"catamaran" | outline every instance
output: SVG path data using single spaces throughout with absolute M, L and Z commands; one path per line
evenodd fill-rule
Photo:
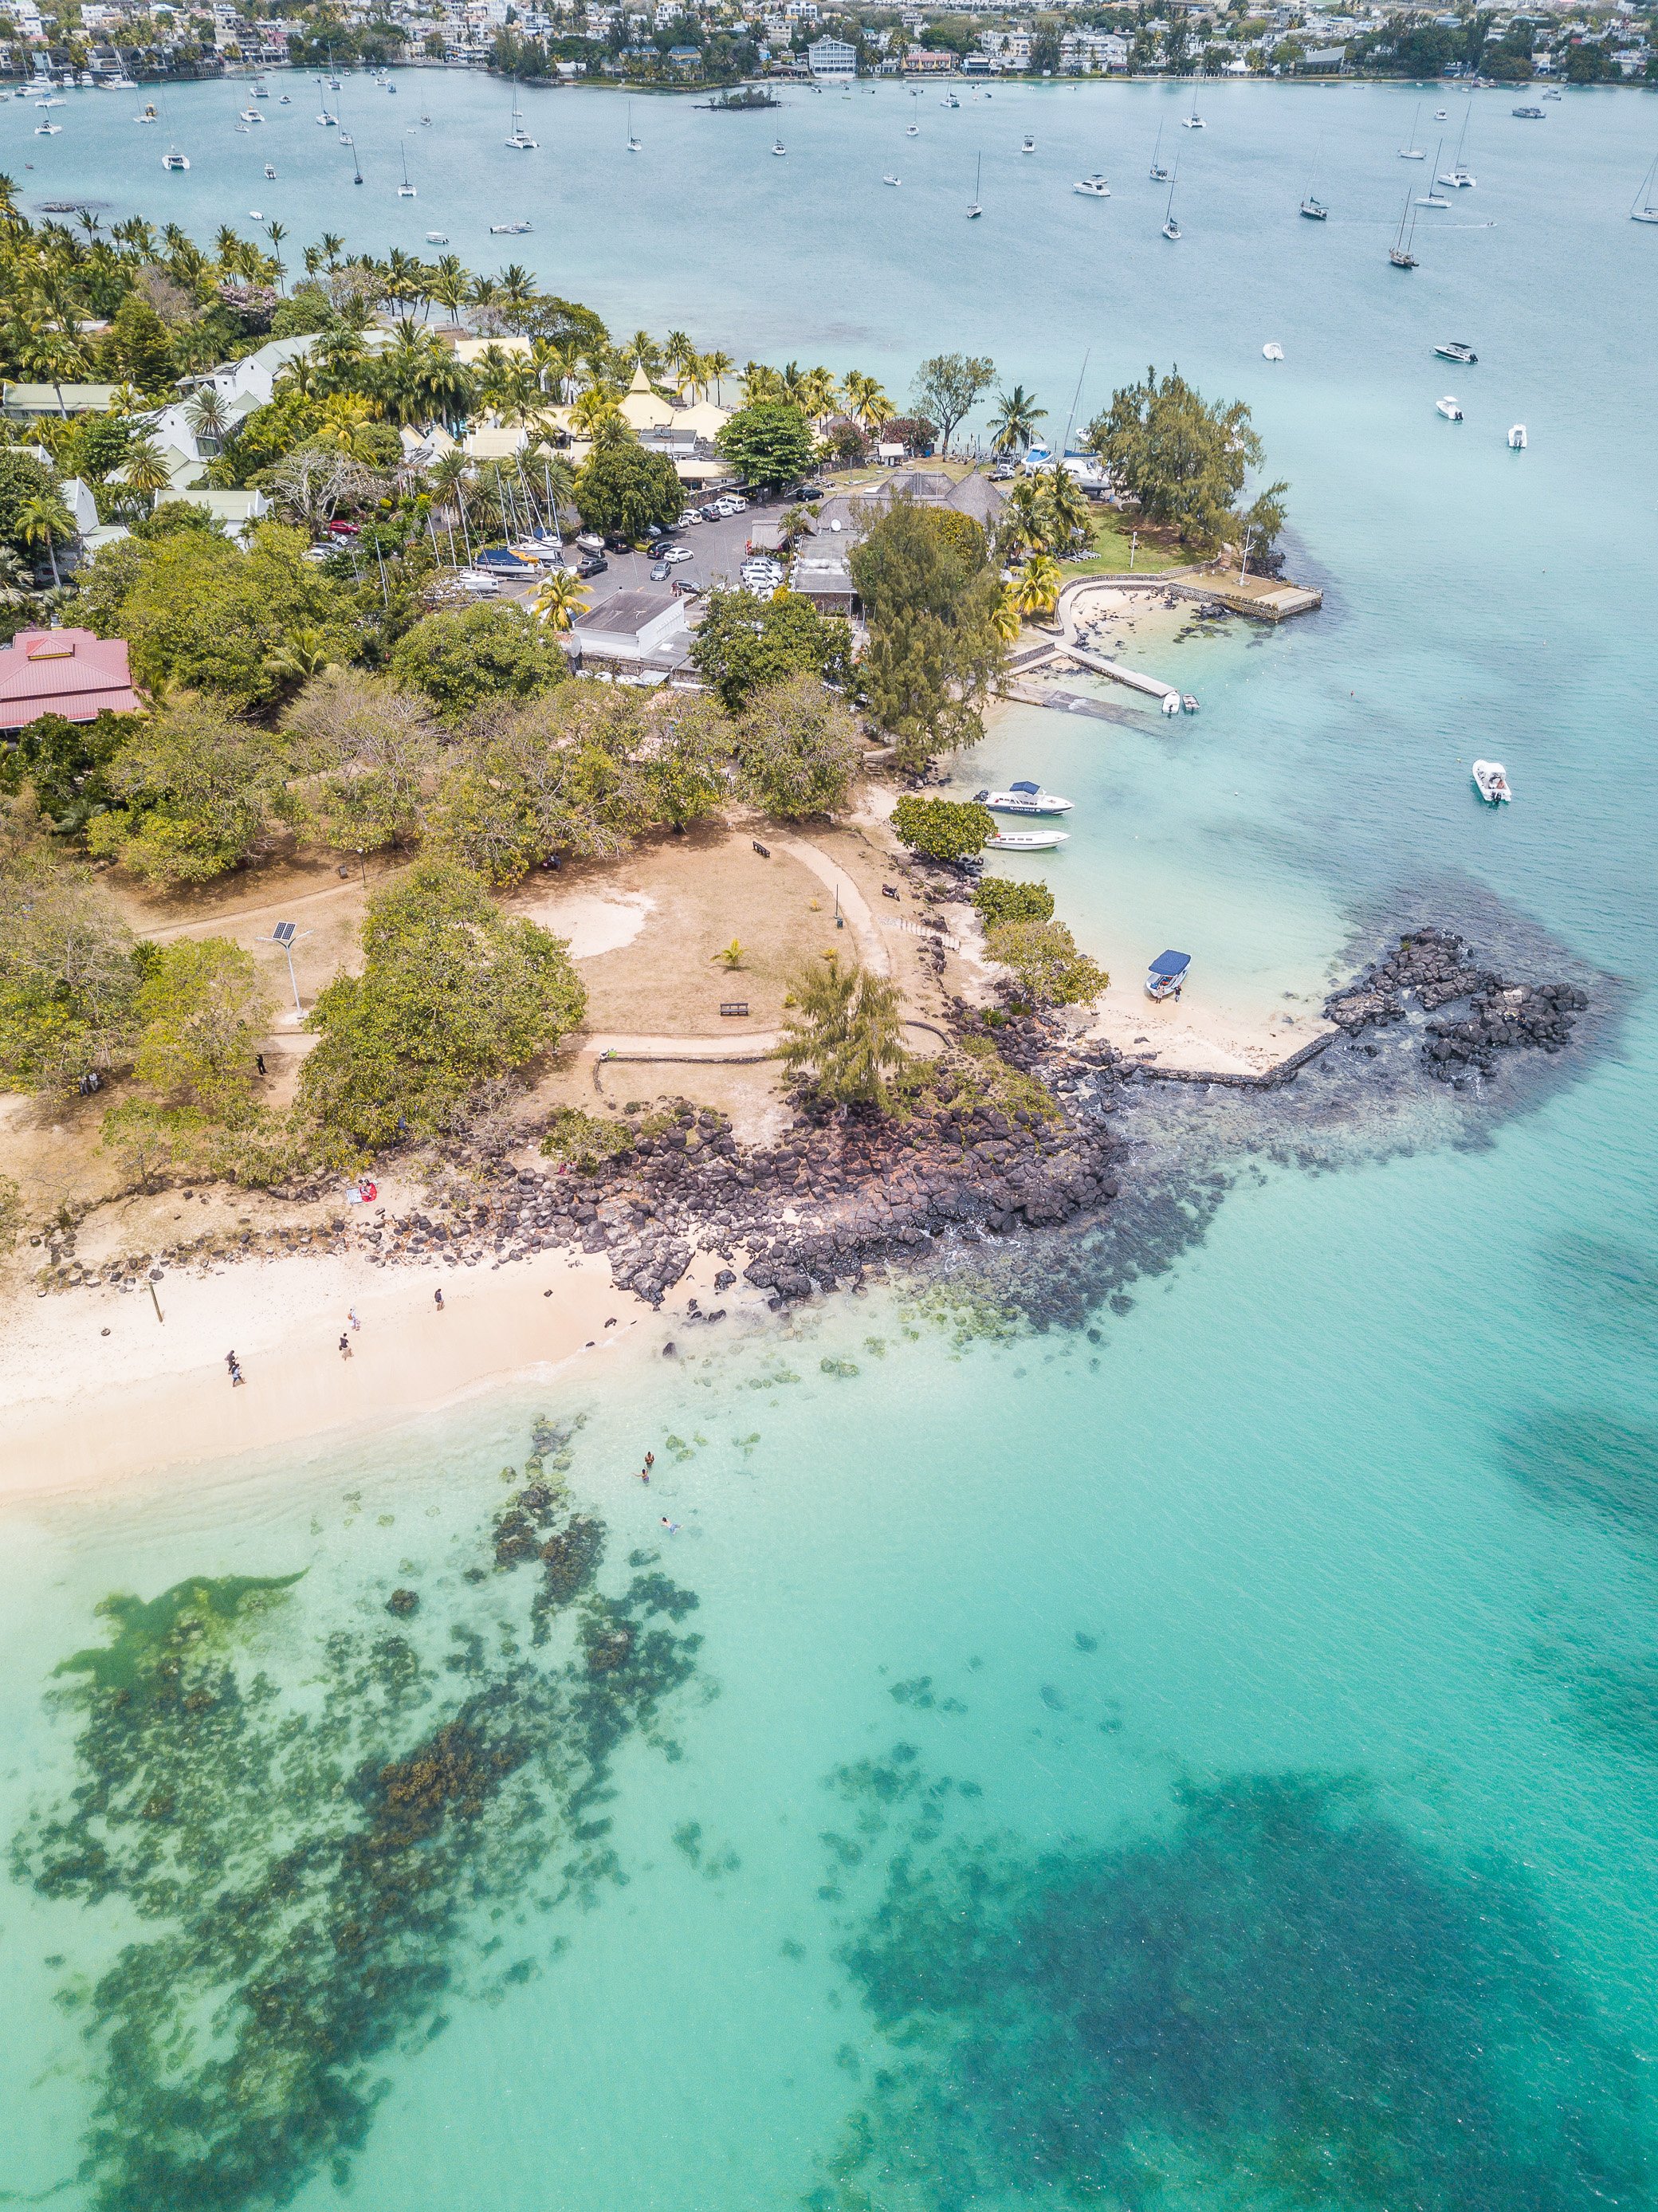
M 168 153 L 162 157 L 161 165 L 166 171 L 188 171 L 190 165 L 188 158 L 174 148 L 170 148 Z
M 1181 119 L 1182 127 L 1192 129 L 1206 127 L 1204 119 L 1197 112 L 1197 94 L 1195 83 L 1193 88 L 1192 110 L 1189 115 Z
M 537 143 L 525 133 L 523 128 L 521 116 L 515 96 L 513 104 L 512 113 L 513 131 L 505 143 L 508 148 L 516 150 L 536 150 Z
M 1473 104 L 1470 99 L 1459 136 L 1455 154 L 1451 169 L 1436 178 L 1437 183 L 1455 188 L 1473 188 L 1478 180 L 1464 164 L 1463 152 Z

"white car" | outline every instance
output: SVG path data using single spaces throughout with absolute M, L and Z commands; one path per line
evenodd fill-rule
M 732 495 L 723 502 L 728 513 L 732 514 L 740 514 L 746 511 L 748 502 L 741 497 Z
M 703 511 L 706 518 L 711 520 L 730 519 L 738 510 L 736 503 L 729 500 L 719 500 L 709 504 Z
M 659 549 L 659 559 L 669 564 L 689 562 L 694 556 L 689 548 L 678 545 Z
M 686 510 L 678 516 L 675 526 L 677 530 L 702 523 L 704 519 L 701 512 L 695 510 Z

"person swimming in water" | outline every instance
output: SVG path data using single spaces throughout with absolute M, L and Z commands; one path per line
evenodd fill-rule
M 667 1516 L 663 1516 L 661 1519 L 661 1525 L 671 1534 L 678 1533 L 680 1528 L 679 1524 L 670 1520 Z

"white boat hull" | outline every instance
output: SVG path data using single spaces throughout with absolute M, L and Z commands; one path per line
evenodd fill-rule
M 1068 833 L 1057 830 L 999 830 L 987 842 L 986 849 L 1019 852 L 1030 852 L 1053 849 L 1068 841 Z
M 1011 791 L 1005 792 L 984 791 L 975 794 L 976 802 L 995 812 L 1029 817 L 1058 817 L 1072 811 L 1073 802 L 1061 796 L 1043 792 L 1029 794 Z
M 1492 805 L 1509 803 L 1512 795 L 1503 763 L 1479 760 L 1473 763 L 1473 779 L 1483 800 Z

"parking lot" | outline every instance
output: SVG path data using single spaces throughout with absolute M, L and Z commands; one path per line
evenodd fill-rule
M 597 608 L 616 592 L 630 589 L 666 589 L 670 581 L 684 590 L 706 591 L 716 586 L 726 589 L 736 586 L 751 530 L 757 522 L 774 523 L 785 510 L 781 502 L 751 501 L 744 514 L 710 522 L 701 522 L 667 533 L 663 544 L 683 546 L 692 556 L 689 561 L 671 565 L 668 580 L 652 582 L 651 571 L 659 555 L 606 551 L 607 569 L 587 580 L 590 608 Z M 503 577 L 503 594 L 525 599 L 533 593 L 534 580 L 527 575 L 523 584 Z M 566 542 L 565 562 L 572 567 L 580 556 L 573 542 Z

